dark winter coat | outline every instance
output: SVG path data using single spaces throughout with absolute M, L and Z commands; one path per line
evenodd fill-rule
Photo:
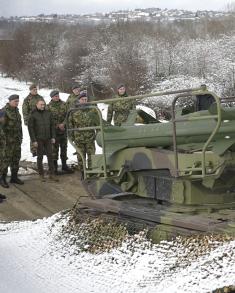
M 51 112 L 47 110 L 43 110 L 43 111 L 36 109 L 31 114 L 29 118 L 28 124 L 28 128 L 31 141 L 35 142 L 39 140 L 48 140 L 54 138 L 55 140 L 55 129 Z
M 22 107 L 22 111 L 25 125 L 28 125 L 28 121 L 29 117 L 32 112 L 32 111 L 36 109 L 36 106 L 37 102 L 42 100 L 44 101 L 43 97 L 38 94 L 36 95 L 29 94 L 24 100 Z

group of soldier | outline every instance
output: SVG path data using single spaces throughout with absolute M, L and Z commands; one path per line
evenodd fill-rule
M 39 175 L 42 181 L 46 180 L 44 175 L 43 160 L 43 155 L 47 156 L 50 181 L 59 181 L 57 176 L 58 172 L 58 160 L 59 150 L 62 166 L 62 170 L 66 173 L 73 173 L 73 171 L 67 164 L 67 134 L 66 127 L 74 129 L 99 125 L 99 117 L 95 108 L 87 107 L 88 97 L 86 91 L 82 91 L 80 85 L 74 85 L 71 93 L 66 102 L 60 100 L 59 90 L 54 90 L 50 93 L 51 101 L 46 105 L 45 100 L 38 93 L 37 86 L 33 84 L 29 88 L 30 92 L 28 96 L 24 99 L 22 109 L 24 123 L 28 128 L 30 139 L 30 148 L 33 156 L 37 156 L 37 167 Z M 19 102 L 19 97 L 16 93 L 8 98 L 8 102 L 3 109 L 0 110 L 0 185 L 4 188 L 9 188 L 7 177 L 8 167 L 10 167 L 11 173 L 10 183 L 23 185 L 24 183 L 18 176 L 20 157 L 21 159 L 21 145 L 23 137 L 21 116 L 18 108 Z M 114 125 L 120 126 L 122 122 L 126 121 L 130 110 L 134 108 L 134 104 L 129 101 L 124 101 L 127 96 L 125 85 L 121 84 L 117 88 L 117 97 L 123 97 L 123 101 L 117 101 L 109 105 L 108 109 L 107 122 L 110 123 L 114 119 Z M 91 155 L 95 154 L 95 138 L 96 134 L 94 129 L 82 131 L 70 131 L 72 141 L 87 160 L 88 169 L 91 167 Z M 84 167 L 81 156 L 78 153 L 78 168 L 82 171 Z M 69 110 L 76 108 L 75 112 L 72 110 L 68 120 L 68 126 L 65 119 Z M 0 201 L 6 198 L 0 194 Z

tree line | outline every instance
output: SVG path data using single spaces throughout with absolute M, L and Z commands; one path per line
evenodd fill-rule
M 213 82 L 218 83 L 223 87 L 225 92 L 234 92 L 235 60 L 235 53 L 234 49 L 235 41 L 235 17 L 232 12 L 230 16 L 213 19 L 203 18 L 196 20 L 151 23 L 139 21 L 133 22 L 117 22 L 110 24 L 91 25 L 50 23 L 14 23 L 13 41 L 10 47 L 0 46 L 2 58 L 1 70 L 7 75 L 23 80 L 37 83 L 41 87 L 57 88 L 66 92 L 70 91 L 71 84 L 76 81 L 88 86 L 90 91 L 97 97 L 103 97 L 110 96 L 118 83 L 124 82 L 132 95 L 152 90 L 157 82 L 179 75 L 190 76 L 213 80 Z M 0 28 L 4 26 L 3 20 L 0 24 Z

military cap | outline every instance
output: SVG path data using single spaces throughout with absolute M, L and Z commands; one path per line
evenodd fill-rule
M 121 83 L 122 84 L 118 84 L 117 89 L 118 90 L 123 87 L 125 88 L 125 84 Z
M 36 84 L 32 84 L 31 86 L 30 84 L 29 90 L 31 90 L 38 87 L 37 86 Z
M 5 115 L 5 113 L 1 108 L 0 113 L 0 118 L 4 117 Z
M 51 98 L 57 95 L 59 95 L 59 91 L 57 90 L 53 90 L 52 92 L 51 90 L 50 96 Z
M 76 89 L 77 88 L 81 88 L 81 85 L 77 84 L 75 84 L 72 86 L 72 90 Z
M 87 97 L 87 93 L 88 92 L 84 91 L 79 95 L 79 99 L 85 97 Z
M 11 95 L 8 99 L 9 101 L 18 100 L 19 100 L 19 95 L 15 94 Z

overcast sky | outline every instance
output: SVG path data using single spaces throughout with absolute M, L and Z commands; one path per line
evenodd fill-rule
M 172 8 L 194 10 L 224 10 L 227 4 L 233 2 L 228 0 L 0 0 L 0 16 L 30 15 L 37 15 L 41 13 L 48 14 L 53 13 L 64 14 L 69 13 L 80 14 L 98 12 L 103 12 L 122 9 L 129 9 L 153 7 L 166 8 Z

